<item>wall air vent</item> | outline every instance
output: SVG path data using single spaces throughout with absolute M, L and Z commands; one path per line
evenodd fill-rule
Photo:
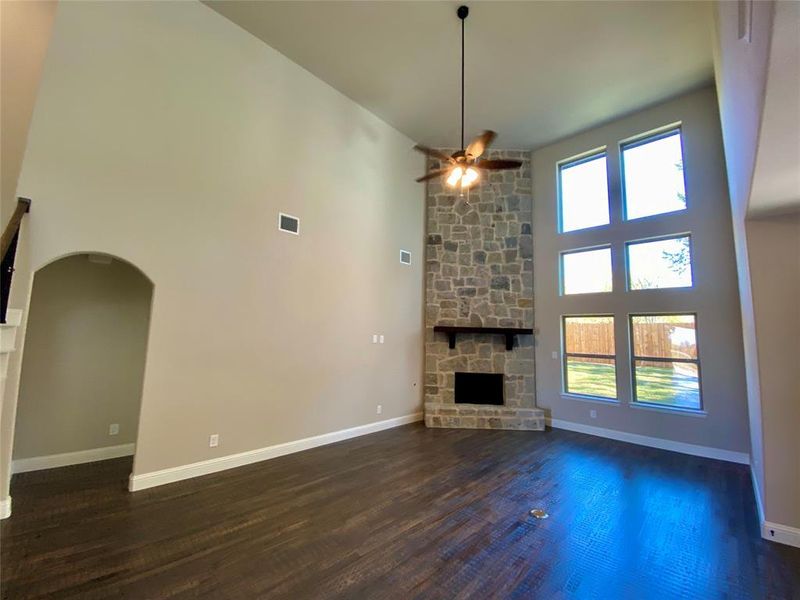
M 409 265 L 411 264 L 411 254 L 409 251 L 405 250 L 400 250 L 400 261 L 402 264 Z
M 278 222 L 279 230 L 296 235 L 299 235 L 299 218 L 283 213 L 279 213 Z

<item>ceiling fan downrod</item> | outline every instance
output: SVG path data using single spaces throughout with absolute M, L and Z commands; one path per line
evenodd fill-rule
M 457 15 L 461 22 L 461 146 L 460 146 L 462 153 L 465 149 L 465 139 L 464 135 L 465 125 L 465 39 L 465 21 L 469 13 L 469 8 L 463 4 L 457 10 Z
M 439 162 L 439 166 L 415 180 L 421 182 L 440 177 L 444 177 L 446 185 L 450 187 L 460 186 L 462 193 L 479 184 L 481 177 L 480 172 L 513 169 L 519 168 L 522 163 L 517 160 L 506 160 L 480 159 L 492 143 L 496 136 L 495 132 L 486 130 L 471 141 L 469 145 L 465 147 L 465 27 L 464 23 L 469 13 L 469 8 L 463 4 L 457 8 L 457 15 L 461 23 L 461 148 L 449 156 L 442 151 L 418 144 L 414 146 L 414 149 Z

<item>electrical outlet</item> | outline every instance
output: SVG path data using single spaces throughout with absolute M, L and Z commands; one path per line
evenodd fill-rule
M 377 405 L 376 410 L 376 414 L 378 414 L 378 415 L 382 414 L 382 405 Z
M 551 356 L 553 357 L 551 358 L 557 360 L 558 358 L 558 353 L 557 351 L 553 351 Z
M 109 427 L 109 435 L 112 436 L 118 435 L 119 431 L 119 424 L 110 424 Z
M 384 344 L 384 335 L 381 334 L 379 337 L 379 342 L 380 344 Z
M 217 447 L 219 444 L 219 434 L 211 434 L 209 438 L 209 447 Z
M 378 334 L 373 334 L 372 339 L 372 343 L 374 344 L 378 343 Z
M 595 419 L 597 415 L 596 410 L 592 409 L 591 411 L 590 409 L 590 418 Z

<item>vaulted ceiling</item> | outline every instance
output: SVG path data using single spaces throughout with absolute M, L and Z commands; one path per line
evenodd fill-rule
M 710 83 L 713 79 L 711 7 L 703 1 L 469 2 L 471 12 L 466 24 L 466 137 L 488 128 L 499 132 L 498 148 L 535 148 L 638 109 Z M 320 2 L 209 0 L 205 3 L 420 143 L 443 147 L 457 146 L 459 134 L 460 23 L 455 14 L 458 2 L 421 1 L 377 2 Z

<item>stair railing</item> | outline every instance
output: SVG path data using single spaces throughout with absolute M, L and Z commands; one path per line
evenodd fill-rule
M 18 198 L 17 206 L 0 238 L 0 256 L 2 256 L 2 262 L 0 266 L 0 323 L 5 324 L 11 283 L 14 270 L 14 264 L 20 228 L 23 216 L 30 211 L 31 200 L 26 198 Z

